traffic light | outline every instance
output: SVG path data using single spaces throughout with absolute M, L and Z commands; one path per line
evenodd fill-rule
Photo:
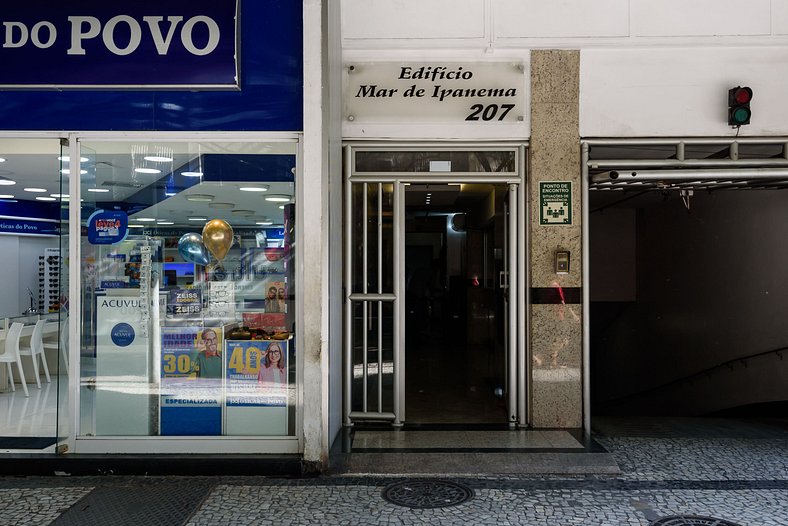
M 728 124 L 732 126 L 738 126 L 750 124 L 751 113 L 750 104 L 753 94 L 752 88 L 738 86 L 729 90 L 728 95 Z

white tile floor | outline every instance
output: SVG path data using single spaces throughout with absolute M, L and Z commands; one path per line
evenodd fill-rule
M 43 376 L 41 389 L 36 388 L 35 383 L 27 384 L 30 396 L 26 398 L 20 384 L 16 384 L 16 391 L 7 390 L 0 394 L 0 437 L 51 437 L 56 436 L 57 422 L 57 407 L 59 397 L 61 405 L 65 408 L 66 382 L 65 376 L 60 378 L 53 376 L 48 384 Z M 58 385 L 61 385 L 61 396 L 58 397 Z

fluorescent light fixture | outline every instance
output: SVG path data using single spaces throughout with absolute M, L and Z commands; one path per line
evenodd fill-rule
M 185 177 L 202 177 L 203 173 L 199 171 L 183 171 L 185 172 L 181 172 L 181 175 Z
M 207 218 L 205 217 L 188 217 L 188 220 L 191 221 L 207 221 Z
M 129 223 L 128 228 L 144 228 L 145 225 L 135 224 L 130 224 Z
M 15 185 L 16 183 L 17 182 L 6 178 L 0 177 L 0 186 L 6 186 Z
M 209 203 L 213 201 L 214 197 L 213 195 L 205 194 L 190 194 L 186 196 L 187 201 L 198 202 L 207 202 Z
M 157 174 L 161 173 L 161 170 L 155 168 L 151 168 L 137 167 L 138 168 L 134 168 L 134 172 L 138 173 L 151 174 Z
M 141 222 L 156 222 L 156 219 L 154 218 L 135 218 L 136 221 Z
M 281 205 L 278 207 L 280 210 L 284 210 L 285 206 L 283 205 Z
M 14 199 L 14 196 L 9 194 L 0 194 L 0 199 Z
M 289 197 L 291 196 L 274 194 L 265 197 L 265 200 L 271 202 L 289 202 L 291 198 Z
M 56 198 L 44 196 L 40 196 L 35 198 L 35 199 L 41 201 L 56 201 Z
M 260 221 L 256 222 L 256 225 L 267 226 L 269 226 L 273 224 L 273 221 L 267 220 L 263 220 L 265 221 Z
M 68 156 L 58 156 L 57 159 L 64 162 L 70 162 L 70 157 Z M 86 157 L 80 157 L 80 162 L 87 162 L 90 160 Z
M 61 174 L 66 175 L 70 175 L 70 169 L 61 169 L 60 172 Z M 80 174 L 84 175 L 88 173 L 88 171 L 86 170 L 81 169 L 80 172 Z
M 268 187 L 266 186 L 246 186 L 244 187 L 240 187 L 239 189 L 240 191 L 251 192 L 264 192 L 268 191 Z
M 99 188 L 87 188 L 88 193 L 89 192 L 100 193 L 108 193 L 109 191 L 109 189 Z
M 42 188 L 30 187 L 26 188 L 24 188 L 24 191 L 34 193 L 43 193 L 47 192 L 47 190 Z
M 157 221 L 157 224 L 160 225 L 174 225 L 174 222 L 168 221 Z
M 231 213 L 234 215 L 249 216 L 256 214 L 253 210 L 246 210 L 241 209 L 237 210 L 233 210 Z
M 51 193 L 50 196 L 56 198 L 69 198 L 69 195 L 67 194 Z
M 162 156 L 145 156 L 144 159 L 151 162 L 159 162 L 163 163 L 168 162 L 172 162 L 173 158 L 172 157 Z
M 214 202 L 210 204 L 209 205 L 210 208 L 215 209 L 229 210 L 234 208 L 235 204 L 231 203 L 221 202 Z
M 165 192 L 165 196 L 170 197 L 177 195 L 177 193 L 175 192 Z
M 4 162 L 7 160 L 4 158 L 0 157 L 0 163 Z

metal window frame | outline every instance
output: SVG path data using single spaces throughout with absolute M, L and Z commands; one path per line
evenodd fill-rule
M 507 418 L 511 428 L 530 425 L 530 348 L 528 344 L 528 320 L 530 316 L 530 298 L 529 279 L 525 272 L 530 268 L 529 251 L 526 244 L 530 238 L 528 231 L 530 209 L 527 198 L 527 142 L 426 142 L 351 142 L 343 144 L 344 158 L 344 272 L 344 378 L 343 421 L 345 426 L 352 426 L 356 420 L 390 421 L 395 428 L 401 426 L 405 420 L 405 352 L 402 344 L 405 340 L 405 285 L 402 275 L 405 265 L 405 251 L 396 248 L 405 244 L 404 186 L 408 184 L 483 183 L 508 184 L 511 203 L 514 209 L 507 220 L 507 226 L 514 232 L 506 244 L 512 248 L 507 256 L 511 270 L 510 283 L 516 307 L 506 314 L 509 325 L 509 337 L 507 355 L 507 380 L 518 389 L 510 389 L 508 401 L 511 415 Z M 352 291 L 353 270 L 352 253 L 352 184 L 390 184 L 394 185 L 394 215 L 393 234 L 396 254 L 394 260 L 394 294 L 369 293 L 365 290 L 362 295 Z M 395 313 L 394 326 L 394 344 L 393 413 L 382 412 L 382 393 L 378 399 L 378 411 L 368 411 L 366 404 L 366 361 L 367 345 L 364 341 L 364 403 L 362 412 L 352 412 L 353 344 L 353 302 L 376 301 L 380 307 L 382 301 L 393 301 Z M 515 154 L 515 172 L 356 172 L 355 153 L 361 151 L 421 152 L 428 151 L 497 151 L 510 150 Z M 517 287 L 517 273 L 522 276 L 523 287 Z M 366 248 L 366 224 L 362 242 Z M 379 273 L 382 266 L 382 258 L 378 256 Z

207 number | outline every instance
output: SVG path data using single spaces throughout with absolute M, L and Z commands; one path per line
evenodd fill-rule
M 473 111 L 464 119 L 467 121 L 479 121 L 480 119 L 484 121 L 492 121 L 498 116 L 497 120 L 502 121 L 510 111 L 514 108 L 515 104 L 503 104 L 501 105 L 493 104 L 485 106 L 481 104 L 473 104 L 470 109 Z M 499 115 L 499 109 L 501 110 Z

